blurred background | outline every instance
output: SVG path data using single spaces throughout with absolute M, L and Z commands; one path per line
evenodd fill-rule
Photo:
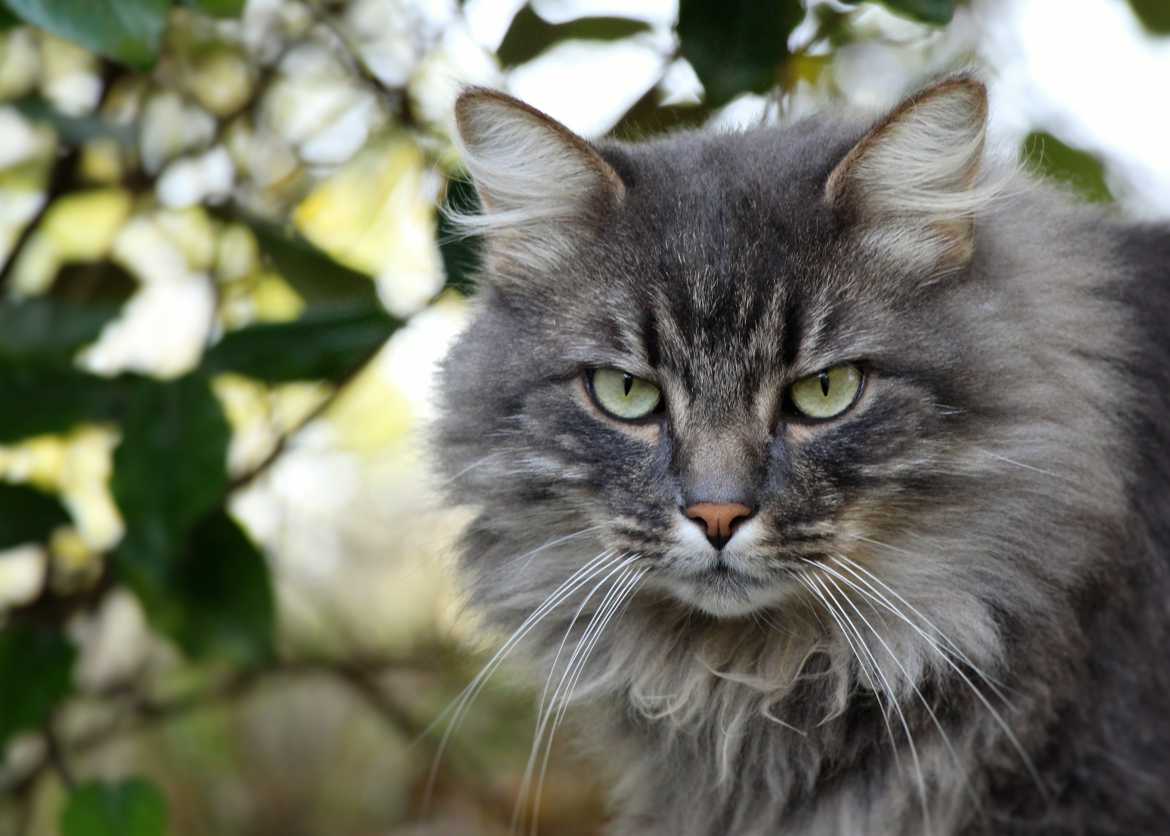
M 883 3 L 651 0 L 0 0 L 0 836 L 338 836 L 506 833 L 535 727 L 532 692 L 515 666 L 494 675 L 437 760 L 452 703 L 500 643 L 461 608 L 450 572 L 452 545 L 470 510 L 446 507 L 425 460 L 434 366 L 466 317 L 475 243 L 451 239 L 437 207 L 471 199 L 451 138 L 451 101 L 462 83 L 492 85 L 525 99 L 587 137 L 639 138 L 672 129 L 793 121 L 839 101 L 877 111 L 937 73 L 976 67 L 990 82 L 996 148 L 1135 218 L 1170 218 L 1170 2 L 1163 0 L 887 0 Z M 605 821 L 600 789 L 569 746 L 557 747 L 545 787 L 540 828 L 547 834 L 597 834 Z

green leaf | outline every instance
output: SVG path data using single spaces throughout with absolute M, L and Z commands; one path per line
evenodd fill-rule
M 235 18 L 241 15 L 246 4 L 246 0 L 180 0 L 182 4 L 208 16 L 222 18 Z
M 716 107 L 743 93 L 766 93 L 777 84 L 781 65 L 788 55 L 787 40 L 790 33 L 805 13 L 799 0 L 781 0 L 777 3 L 754 0 L 680 0 L 678 31 L 683 54 L 690 62 L 704 85 L 707 105 Z
M 664 106 L 660 104 L 661 92 L 655 88 L 648 91 L 630 108 L 613 129 L 613 134 L 620 139 L 633 141 L 643 139 L 674 130 L 700 127 L 712 116 L 712 109 L 705 103 Z
M 242 664 L 269 660 L 273 651 L 274 599 L 268 569 L 261 554 L 222 508 L 228 485 L 226 461 L 230 430 L 205 374 L 199 373 L 169 383 L 140 379 L 123 421 L 123 440 L 115 455 L 112 491 L 126 523 L 127 533 L 113 554 L 118 572 L 139 597 L 153 625 L 193 658 L 225 658 Z
M 16 485 L 0 482 L 0 550 L 31 542 L 45 542 L 54 529 L 69 522 L 70 518 L 64 507 L 55 496 L 25 485 Z
M 230 219 L 243 221 L 253 231 L 262 252 L 277 270 L 310 306 L 322 303 L 348 302 L 379 306 L 375 285 L 369 276 L 339 263 L 294 232 L 259 219 L 232 215 Z
M 9 626 L 0 631 L 0 752 L 15 733 L 42 727 L 47 723 L 56 707 L 71 692 L 73 666 L 78 651 L 60 632 L 46 628 L 27 626 Z
M 523 63 L 534 58 L 550 46 L 561 41 L 575 39 L 608 41 L 624 38 L 650 30 L 645 22 L 613 17 L 585 17 L 559 24 L 548 23 L 529 7 L 525 5 L 515 16 L 502 43 L 497 51 L 497 56 L 504 68 Z
M 55 364 L 62 367 L 67 366 L 79 349 L 97 338 L 105 325 L 117 316 L 121 309 L 121 304 L 104 302 L 80 304 L 49 297 L 35 297 L 18 301 L 12 300 L 0 301 L 0 359 L 22 364 Z
M 402 323 L 380 308 L 352 306 L 310 307 L 300 319 L 291 322 L 255 324 L 228 333 L 205 355 L 204 368 L 211 372 L 234 372 L 269 382 L 322 379 L 337 381 L 349 375 L 378 349 Z
M 126 523 L 127 533 L 113 554 L 116 567 L 141 600 L 158 627 L 167 633 L 176 627 L 169 619 L 169 599 L 174 593 L 175 566 L 183 554 L 187 537 L 198 521 L 219 505 L 228 487 L 226 464 L 230 428 L 206 376 L 196 373 L 171 382 L 138 379 L 128 395 L 122 422 L 123 439 L 115 454 L 112 493 Z
M 1111 202 L 1113 197 L 1106 183 L 1103 165 L 1097 158 L 1086 152 L 1070 147 L 1050 134 L 1041 132 L 1033 132 L 1027 136 L 1023 144 L 1022 155 L 1025 165 L 1045 176 L 1069 185 L 1085 199 L 1091 202 Z
M 949 23 L 953 17 L 956 4 L 955 0 L 881 0 L 882 4 L 896 13 L 923 23 L 941 25 Z
M 41 434 L 64 432 L 83 422 L 108 421 L 116 417 L 126 398 L 129 378 L 103 378 L 73 369 L 8 361 L 0 352 L 0 390 L 3 394 L 3 406 L 0 410 L 0 445 Z
M 440 212 L 438 219 L 438 240 L 446 277 L 445 286 L 456 290 L 469 296 L 474 290 L 473 277 L 479 263 L 475 240 L 460 235 L 445 212 Z M 448 178 L 445 199 L 446 206 L 468 214 L 478 211 L 479 201 L 474 186 L 467 176 Z
M 177 618 L 173 635 L 182 649 L 192 658 L 215 658 L 246 666 L 269 662 L 274 655 L 275 599 L 269 568 L 263 556 L 232 517 L 220 509 L 202 520 L 192 532 L 188 549 L 175 567 L 172 586 Z
M 1170 35 L 1170 3 L 1165 0 L 1129 0 L 1130 5 L 1145 28 L 1155 35 Z
M 71 792 L 60 819 L 61 836 L 165 836 L 167 824 L 167 806 L 164 797 L 154 785 L 141 779 L 132 779 L 119 783 L 85 783 Z
M 33 0 L 3 0 L 9 9 L 26 22 L 44 29 L 60 37 L 74 42 L 89 50 L 136 68 L 147 68 L 155 62 L 166 23 L 171 0 Z

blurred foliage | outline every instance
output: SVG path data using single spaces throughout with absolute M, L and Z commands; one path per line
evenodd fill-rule
M 440 734 L 430 724 L 484 661 L 465 641 L 426 635 L 305 648 L 288 639 L 285 607 L 322 624 L 338 617 L 320 597 L 307 607 L 273 569 L 276 540 L 241 522 L 240 504 L 325 417 L 354 449 L 394 449 L 412 406 L 401 392 L 377 387 L 386 345 L 472 289 L 476 243 L 459 237 L 439 205 L 474 211 L 475 191 L 458 170 L 446 122 L 456 79 L 501 85 L 506 74 L 566 43 L 664 42 L 659 78 L 610 123 L 621 137 L 639 137 L 720 118 L 724 104 L 753 92 L 785 119 L 804 95 L 833 95 L 833 56 L 867 35 L 854 25 L 865 6 L 817 6 L 809 15 L 798 1 L 681 0 L 676 28 L 617 15 L 549 21 L 527 4 L 514 15 L 496 53 L 475 54 L 460 7 L 436 24 L 424 4 L 384 0 L 0 0 L 0 486 L 0 785 L 22 834 L 58 831 L 65 836 L 385 832 L 385 827 L 425 821 L 434 833 L 497 833 L 506 830 L 535 718 L 527 693 L 492 684 L 466 726 L 475 750 L 455 746 L 440 768 L 432 809 L 422 803 L 424 780 Z M 543 809 L 546 832 L 593 834 L 602 820 L 597 794 L 575 771 L 552 772 Z M 1046 134 L 1032 134 L 1022 151 L 1029 164 L 1098 200 L 1109 199 L 1099 162 Z M 94 782 L 93 752 L 114 751 L 127 736 L 146 742 L 134 768 L 159 781 Z M 910 22 L 944 25 L 956 14 L 954 0 L 883 0 L 882 5 Z M 102 636 L 124 651 L 126 624 L 143 617 L 151 642 L 120 668 Z M 426 518 L 407 520 L 378 551 L 415 549 L 414 529 L 434 535 Z M 701 96 L 677 95 L 666 79 L 685 59 L 698 78 Z M 1130 0 L 1148 28 L 1170 30 L 1164 3 Z M 327 505 L 337 470 L 299 483 Z M 350 830 L 336 821 L 344 804 L 365 804 Z M 397 486 L 403 500 L 419 483 L 413 472 Z M 320 788 L 344 772 L 343 790 Z M 396 606 L 420 606 L 408 589 Z
M 1170 34 L 1170 4 L 1164 0 L 1129 0 L 1129 4 L 1145 27 L 1154 34 L 1165 35 Z
M 707 100 L 716 107 L 745 92 L 766 93 L 779 84 L 779 71 L 786 56 L 788 34 L 803 17 L 803 9 L 796 3 L 782 3 L 779 10 L 772 4 L 743 0 L 681 0 L 678 27 L 681 49 L 703 82 Z
M 130 780 L 117 784 L 87 783 L 77 788 L 72 794 L 61 818 L 61 836 L 163 836 L 166 832 L 166 803 L 158 790 L 143 780 Z
M 74 41 L 90 50 L 135 67 L 148 67 L 156 59 L 166 23 L 171 0 L 88 0 L 84 4 L 65 0 L 3 0 L 9 10 L 28 22 L 63 38 Z
M 1023 160 L 1026 165 L 1041 174 L 1070 186 L 1089 202 L 1110 202 L 1113 198 L 1105 180 L 1104 168 L 1100 160 L 1088 153 L 1071 147 L 1050 134 L 1042 132 L 1032 132 L 1025 139 L 1023 145 Z

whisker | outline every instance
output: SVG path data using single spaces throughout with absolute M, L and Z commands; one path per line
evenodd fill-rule
M 860 563 L 842 554 L 832 556 L 833 560 L 856 576 L 873 589 L 872 585 L 858 574 L 860 572 L 883 588 L 923 622 L 935 634 L 934 638 L 943 643 L 955 656 L 983 679 L 997 696 L 1006 703 L 1011 703 L 1000 689 L 1006 687 L 1004 683 L 988 674 L 975 664 L 956 642 L 945 633 L 931 620 L 886 582 Z M 859 540 L 913 557 L 912 552 L 870 538 L 858 537 Z M 881 594 L 878 590 L 874 589 L 875 594 Z
M 905 666 L 887 643 L 851 599 L 845 598 L 851 607 L 901 671 L 938 731 L 942 740 L 957 768 L 967 777 L 969 771 L 961 760 L 950 739 L 932 707 L 926 699 L 918 685 L 914 682 Z M 846 584 L 866 597 L 866 602 L 873 612 L 877 614 L 869 594 L 852 580 L 824 564 L 814 564 L 819 568 L 829 572 Z M 976 808 L 981 808 L 981 802 L 973 788 L 964 779 L 964 785 Z
M 578 648 L 584 647 L 584 651 L 574 669 L 574 660 L 570 658 L 565 674 L 572 672 L 567 689 L 562 697 L 551 727 L 538 779 L 532 814 L 532 835 L 536 836 L 542 795 L 556 732 L 562 722 L 580 677 L 595 647 L 606 627 L 625 602 L 632 594 L 639 582 L 645 574 L 645 570 L 638 572 L 627 569 L 611 588 L 611 593 L 617 590 L 617 594 L 601 605 L 589 627 L 592 632 L 592 637 L 583 636 Z M 553 695 L 550 709 L 557 704 L 557 694 Z
M 574 627 L 588 603 L 600 588 L 615 574 L 629 566 L 637 558 L 623 555 L 618 560 L 617 565 L 607 567 L 608 571 L 593 587 L 578 606 L 564 634 L 553 659 L 539 703 L 538 718 L 532 750 L 524 774 L 513 813 L 512 827 L 515 828 L 522 803 L 527 791 L 535 765 L 540 745 L 552 708 L 551 704 L 546 708 L 546 703 L 553 678 L 556 672 L 556 666 Z M 614 582 L 615 587 L 621 578 Z
M 841 614 L 854 630 L 859 644 L 866 650 L 875 671 L 885 687 L 890 705 L 894 710 L 905 733 L 918 781 L 918 788 L 924 823 L 924 832 L 931 833 L 929 810 L 926 795 L 925 779 L 916 745 L 910 728 L 895 691 L 856 625 L 838 602 Z M 838 594 L 848 602 L 848 597 L 831 578 L 817 577 L 823 589 L 836 603 Z
M 864 658 L 855 646 L 853 638 L 841 619 L 834 604 L 829 601 L 825 594 L 813 585 L 814 579 L 811 573 L 803 573 L 797 577 L 815 597 L 820 600 L 837 626 L 856 660 L 862 673 L 867 680 L 880 705 L 882 692 L 872 674 Z M 900 756 L 887 710 L 883 709 L 880 712 L 886 727 L 892 754 L 898 769 L 902 769 Z M 842 708 L 837 714 L 830 714 L 821 721 L 821 725 L 828 722 L 846 709 Z
M 1014 732 L 983 693 L 970 679 L 948 654 L 941 652 L 937 645 L 933 645 L 941 658 L 965 683 L 989 712 L 1011 744 L 1016 750 L 1044 798 L 1049 798 L 1049 793 L 1034 763 Z M 873 600 L 878 600 L 894 614 L 929 640 L 925 633 L 902 613 L 885 601 L 875 595 Z M 905 603 L 904 599 L 886 584 L 846 556 L 844 559 L 869 575 Z M 971 668 L 978 673 L 978 668 Z
M 1057 473 L 1004 456 L 983 448 L 979 448 L 979 451 L 990 457 L 1018 467 L 1024 469 L 1032 471 L 1054 478 L 1061 478 Z
M 476 676 L 420 735 L 416 740 L 426 737 L 451 712 L 451 719 L 437 747 L 424 794 L 424 803 L 429 803 L 438 771 L 438 767 L 451 737 L 466 711 L 485 685 L 487 680 L 511 651 L 535 626 L 564 600 L 582 586 L 621 558 L 614 556 L 612 550 L 607 550 L 594 558 L 578 569 L 545 599 L 522 623 L 497 651 Z
M 604 526 L 600 524 L 591 526 L 549 541 L 513 560 L 516 562 L 527 559 L 524 567 L 525 569 L 535 555 L 547 549 L 584 535 L 601 529 Z

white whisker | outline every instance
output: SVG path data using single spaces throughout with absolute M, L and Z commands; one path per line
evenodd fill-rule
M 1041 793 L 1047 799 L 1049 792 L 1032 760 L 1014 732 L 983 693 L 970 679 L 948 654 L 939 651 L 940 658 L 962 679 L 989 712 L 1019 755 Z M 875 596 L 874 600 L 879 600 L 895 615 L 914 628 L 925 638 L 926 634 L 902 613 L 885 601 Z M 893 594 L 905 603 L 903 599 L 886 584 L 852 560 L 844 558 L 851 564 L 864 571 Z M 938 650 L 937 645 L 932 645 Z M 977 672 L 978 668 L 972 668 Z
M 563 601 L 591 579 L 620 559 L 607 550 L 578 569 L 549 595 L 521 624 L 468 685 L 436 719 L 419 735 L 419 739 L 428 735 L 450 711 L 452 716 L 436 750 L 424 795 L 425 802 L 429 802 L 438 772 L 438 767 L 451 736 L 469 707 L 494 672 L 515 646 L 545 617 Z

